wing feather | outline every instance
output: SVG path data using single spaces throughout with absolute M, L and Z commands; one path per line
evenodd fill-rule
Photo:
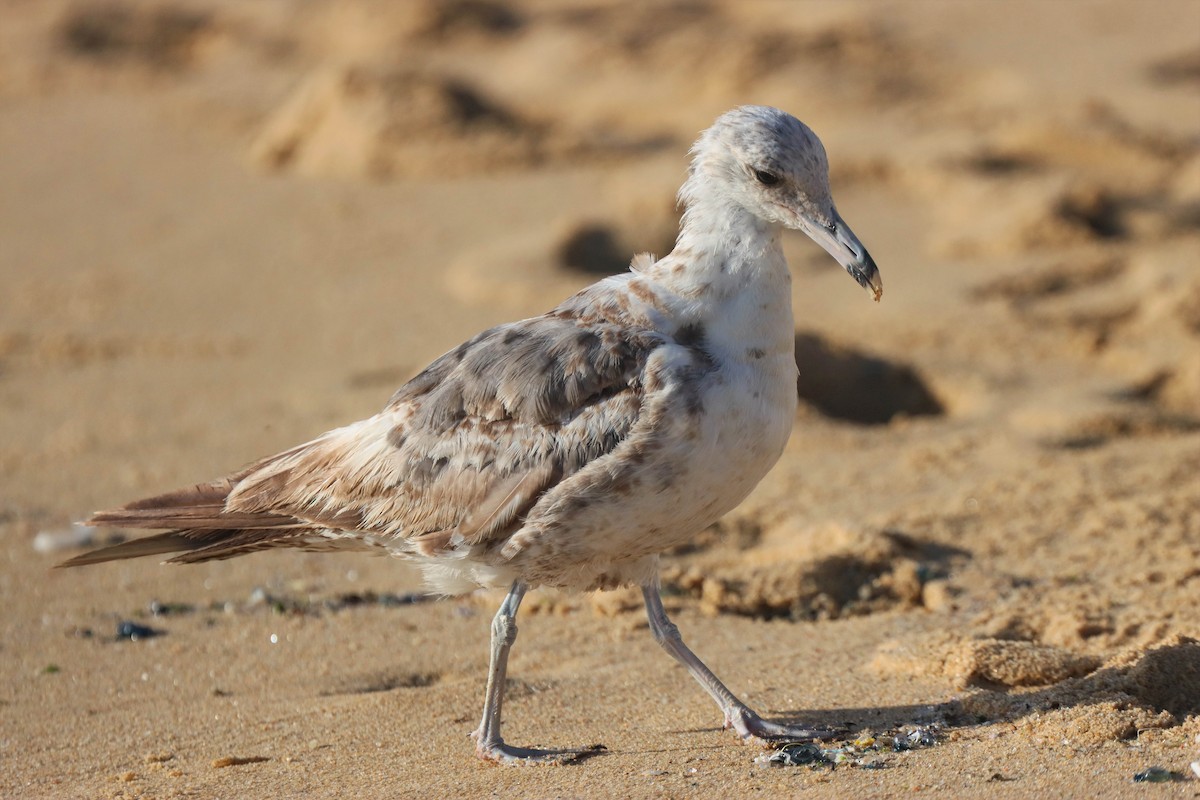
M 503 541 L 544 494 L 568 477 L 613 450 L 630 434 L 642 409 L 645 362 L 664 337 L 648 329 L 633 333 L 605 319 L 586 319 L 561 309 L 548 315 L 491 329 L 443 356 L 399 390 L 380 414 L 259 462 L 221 480 L 150 498 L 92 516 L 91 524 L 176 530 L 78 556 L 62 566 L 73 566 L 105 560 L 184 551 L 171 561 L 188 562 L 225 558 L 271 547 L 310 547 L 326 531 L 358 531 L 427 553 L 457 542 L 484 544 Z

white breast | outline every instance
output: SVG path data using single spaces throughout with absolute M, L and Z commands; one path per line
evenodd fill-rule
M 787 272 L 781 255 L 769 281 L 760 279 L 739 290 L 654 304 L 653 314 L 670 330 L 689 329 L 688 342 L 659 349 L 647 366 L 647 391 L 661 392 L 656 408 L 642 410 L 655 425 L 653 454 L 633 468 L 622 492 L 590 497 L 586 505 L 574 504 L 568 514 L 536 513 L 506 545 L 507 564 L 531 582 L 588 589 L 638 579 L 656 554 L 685 542 L 739 504 L 763 478 L 782 454 L 791 430 L 797 402 L 794 339 Z M 650 297 L 648 290 L 664 288 L 642 284 L 634 295 Z M 617 472 L 629 468 L 628 463 L 603 467 Z M 654 291 L 659 300 L 669 293 Z

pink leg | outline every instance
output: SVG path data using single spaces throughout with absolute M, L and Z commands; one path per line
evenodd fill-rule
M 657 579 L 653 583 L 642 587 L 651 632 L 658 644 L 689 671 L 692 676 L 713 698 L 723 712 L 725 728 L 733 727 L 742 738 L 805 740 L 830 738 L 836 735 L 836 730 L 787 726 L 764 720 L 735 696 L 684 643 L 677 628 L 668 618 L 662 604 Z
M 540 750 L 508 746 L 501 737 L 501 714 L 506 678 L 508 655 L 517 634 L 515 616 L 528 586 L 515 581 L 493 620 L 491 628 L 491 658 L 482 721 L 472 735 L 476 740 L 476 753 L 480 758 L 508 765 L 521 765 L 568 762 L 596 748 L 557 750 Z

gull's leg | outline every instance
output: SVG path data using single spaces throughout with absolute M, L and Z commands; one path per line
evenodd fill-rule
M 764 720 L 736 697 L 684 643 L 677 628 L 669 619 L 663 607 L 657 579 L 642 588 L 651 632 L 658 643 L 692 675 L 717 703 L 724 715 L 725 728 L 733 727 L 742 738 L 805 740 L 829 738 L 837 734 L 834 730 L 788 726 Z
M 540 750 L 514 747 L 504 743 L 501 736 L 501 715 L 509 651 L 517 636 L 515 616 L 528 586 L 518 580 L 513 585 L 501 605 L 491 625 L 491 648 L 490 663 L 482 721 L 472 735 L 476 740 L 476 753 L 481 758 L 504 764 L 516 764 L 559 763 L 580 756 L 583 750 Z

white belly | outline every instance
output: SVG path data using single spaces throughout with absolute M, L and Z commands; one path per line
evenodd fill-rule
M 790 435 L 797 403 L 794 358 L 790 354 L 780 357 L 763 357 L 758 363 L 736 362 L 723 364 L 713 376 L 712 386 L 702 396 L 703 411 L 698 417 L 698 435 L 684 455 L 670 488 L 659 499 L 663 514 L 660 551 L 683 543 L 741 503 L 779 459 Z
M 520 541 L 521 553 L 506 564 L 505 578 L 516 577 L 531 583 L 579 589 L 603 588 L 623 583 L 644 581 L 654 567 L 657 554 L 686 542 L 740 503 L 779 459 L 791 431 L 796 405 L 794 357 L 789 353 L 721 363 L 704 378 L 698 404 L 682 402 L 668 414 L 663 448 L 638 472 L 639 478 L 629 491 L 598 498 L 562 517 L 524 529 L 512 541 Z

